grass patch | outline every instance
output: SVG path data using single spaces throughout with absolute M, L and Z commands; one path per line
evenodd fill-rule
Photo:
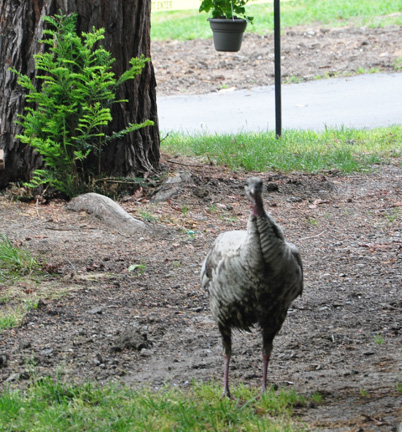
M 46 264 L 33 257 L 27 249 L 15 246 L 7 236 L 1 233 L 0 238 L 0 331 L 6 329 L 15 327 L 21 324 L 23 317 L 31 310 L 37 308 L 41 299 L 50 298 L 61 295 L 63 292 L 55 281 L 46 280 L 49 276 L 49 271 Z
M 364 26 L 371 26 L 402 25 L 402 5 L 400 0 L 353 0 L 299 0 L 282 2 L 281 7 L 281 28 L 287 28 L 302 25 L 310 25 L 316 23 L 331 27 L 335 27 L 347 25 Z M 208 15 L 194 10 L 187 10 L 183 11 L 159 12 L 152 13 L 151 40 L 182 40 L 211 38 L 212 34 L 207 21 Z M 247 12 L 250 16 L 254 16 L 254 25 L 249 25 L 247 31 L 262 34 L 273 31 L 273 7 L 272 3 L 253 5 L 251 1 L 247 6 Z
M 381 72 L 381 68 L 377 67 L 373 67 L 369 69 L 364 68 L 360 66 L 356 71 L 352 72 L 351 71 L 337 72 L 325 72 L 322 74 L 318 74 L 313 78 L 317 80 L 324 79 L 328 79 L 336 77 L 348 77 L 357 75 L 370 74 L 375 74 Z M 292 76 L 293 77 L 288 77 L 283 79 L 283 84 L 304 82 L 306 80 L 300 77 L 296 77 Z
M 224 165 L 234 170 L 258 171 L 275 170 L 286 172 L 295 171 L 312 173 L 327 170 L 339 170 L 344 173 L 366 170 L 370 169 L 373 165 L 385 162 L 400 163 L 402 144 L 402 126 L 368 130 L 342 129 L 328 129 L 322 132 L 288 130 L 284 132 L 281 139 L 276 139 L 275 132 L 245 133 L 234 135 L 200 135 L 194 136 L 175 134 L 167 136 L 162 143 L 162 148 L 166 153 L 200 157 L 203 161 L 220 165 Z
M 4 234 L 0 234 L 0 283 L 4 283 L 9 280 L 14 280 L 24 276 L 39 272 L 40 268 L 39 262 L 25 249 L 14 246 L 8 237 Z
M 402 69 L 402 56 L 400 57 L 398 57 L 394 62 L 394 70 L 397 71 L 401 71 Z
M 44 275 L 35 279 L 29 278 L 23 278 L 10 285 L 0 285 L 0 335 L 2 330 L 20 326 L 26 314 L 33 310 L 38 308 L 41 300 L 56 299 L 61 297 L 72 291 L 77 289 L 77 286 L 67 286 L 63 282 L 53 278 L 48 279 L 50 275 Z
M 100 431 L 204 431 L 208 430 L 223 431 L 299 431 L 304 430 L 303 426 L 292 421 L 293 406 L 305 405 L 305 399 L 292 391 L 269 391 L 258 401 L 256 390 L 239 387 L 234 390 L 234 400 L 220 399 L 221 390 L 217 385 L 196 384 L 186 393 L 176 389 L 165 389 L 155 392 L 145 390 L 137 391 L 110 385 L 102 388 L 93 384 L 75 385 L 45 379 L 31 385 L 25 392 L 5 390 L 0 397 L 0 431 Z
M 380 334 L 378 334 L 374 336 L 374 342 L 379 345 L 382 345 L 384 342 L 383 336 Z

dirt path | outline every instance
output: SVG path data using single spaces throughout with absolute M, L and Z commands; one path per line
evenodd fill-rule
M 26 315 L 22 327 L 0 332 L 0 352 L 9 360 L 0 367 L 0 385 L 25 386 L 32 374 L 55 376 L 57 370 L 73 381 L 120 381 L 134 385 L 150 385 L 156 388 L 168 383 L 185 388 L 191 380 L 221 380 L 221 346 L 217 328 L 210 318 L 206 293 L 200 290 L 198 278 L 201 263 L 216 234 L 225 230 L 245 228 L 249 208 L 242 189 L 247 175 L 232 173 L 221 168 L 197 165 L 194 161 L 175 160 L 188 166 L 166 162 L 172 173 L 183 167 L 187 181 L 176 185 L 178 194 L 168 202 L 152 203 L 148 194 L 127 197 L 122 206 L 135 217 L 148 219 L 156 233 L 139 237 L 127 236 L 114 232 L 89 215 L 66 211 L 62 202 L 42 205 L 16 203 L 3 196 L 0 203 L 0 232 L 47 260 L 60 274 L 39 287 L 20 282 L 16 288 L 26 290 L 44 289 L 47 284 L 64 295 L 57 299 L 43 301 Z M 280 334 L 276 339 L 269 375 L 269 381 L 307 395 L 319 392 L 324 396 L 321 404 L 296 409 L 296 415 L 312 429 L 338 431 L 394 431 L 402 416 L 402 303 L 401 280 L 402 242 L 401 232 L 402 170 L 396 166 L 384 166 L 373 173 L 341 176 L 336 173 L 313 175 L 285 175 L 266 173 L 261 176 L 272 192 L 264 194 L 269 210 L 283 227 L 288 238 L 301 247 L 305 268 L 305 293 L 294 304 Z M 232 382 L 260 386 L 260 337 L 256 334 L 235 334 Z

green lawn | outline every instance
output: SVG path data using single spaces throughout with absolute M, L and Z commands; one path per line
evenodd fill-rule
M 393 24 L 402 25 L 402 0 L 394 0 L 296 0 L 281 2 L 281 24 L 282 28 L 319 23 L 324 26 L 333 27 L 353 24 L 357 26 L 383 26 Z M 152 14 L 151 39 L 156 40 L 173 40 L 203 39 L 213 37 L 207 21 L 208 15 L 194 10 L 185 11 L 157 12 Z M 248 25 L 248 31 L 260 33 L 265 33 L 273 30 L 273 7 L 272 3 L 252 5 L 252 0 L 247 7 L 247 14 L 254 17 L 254 25 Z
M 0 432 L 11 432 L 34 431 L 40 432 L 55 431 L 79 431 L 128 432 L 161 431 L 248 431 L 287 432 L 308 430 L 291 416 L 295 406 L 303 406 L 310 400 L 320 404 L 322 398 L 320 394 L 315 394 L 308 398 L 298 395 L 292 390 L 270 390 L 259 400 L 257 391 L 241 386 L 234 388 L 234 399 L 221 398 L 221 387 L 211 384 L 194 384 L 185 392 L 176 388 L 164 389 L 154 392 L 148 390 L 136 391 L 124 387 L 110 386 L 100 387 L 93 384 L 75 385 L 43 379 L 32 383 L 26 391 L 4 391 L 0 396 Z
M 359 130 L 342 128 L 338 129 L 328 129 L 322 132 L 287 130 L 283 134 L 281 139 L 276 139 L 275 132 L 246 133 L 235 135 L 198 135 L 194 136 L 175 134 L 168 135 L 162 142 L 162 149 L 169 154 L 179 154 L 199 157 L 202 161 L 227 166 L 234 170 L 258 171 L 277 170 L 287 172 L 293 171 L 306 172 L 317 172 L 325 170 L 338 170 L 345 173 L 372 169 L 373 165 L 380 163 L 400 163 L 402 147 L 402 125 L 388 128 L 380 128 L 369 130 Z

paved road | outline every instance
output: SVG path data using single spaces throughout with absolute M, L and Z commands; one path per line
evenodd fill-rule
M 369 128 L 402 124 L 402 73 L 372 74 L 352 77 L 320 80 L 297 84 L 282 85 L 282 121 L 283 129 L 303 129 L 322 130 L 326 127 L 338 127 Z M 219 133 L 234 133 L 242 131 L 258 131 L 275 130 L 275 118 L 274 85 L 246 90 L 232 91 L 222 91 L 212 94 L 157 97 L 160 128 L 162 132 L 177 131 L 192 133 L 200 132 Z

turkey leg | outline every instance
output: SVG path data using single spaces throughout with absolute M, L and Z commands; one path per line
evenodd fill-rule
M 263 354 L 263 367 L 262 384 L 261 393 L 263 393 L 266 391 L 267 373 L 268 366 L 270 358 L 270 354 Z
M 229 398 L 231 397 L 229 387 L 229 370 L 230 358 L 231 358 L 230 354 L 223 354 L 224 362 L 224 389 L 222 394 L 222 398 L 226 397 Z
M 261 394 L 265 392 L 266 391 L 267 375 L 267 371 L 273 347 L 273 340 L 275 335 L 269 334 L 264 334 L 263 332 L 263 351 L 262 349 L 263 357 L 263 368 L 262 381 Z
M 224 389 L 222 394 L 222 398 L 225 397 L 231 398 L 229 387 L 229 367 L 232 350 L 231 351 L 232 340 L 232 336 L 230 327 L 221 325 L 218 325 L 218 327 L 222 337 L 223 352 L 224 364 Z

